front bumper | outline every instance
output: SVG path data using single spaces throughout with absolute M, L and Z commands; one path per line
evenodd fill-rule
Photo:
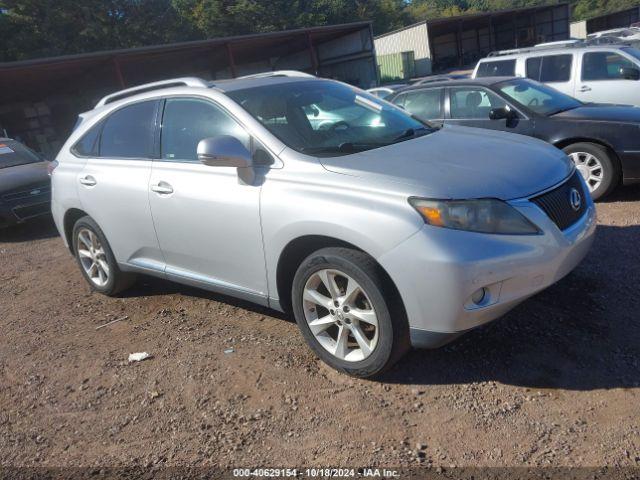
M 18 187 L 0 192 L 0 228 L 7 227 L 33 219 L 51 213 L 51 191 L 49 178 L 37 180 L 30 184 L 25 184 Z
M 621 161 L 623 177 L 623 184 L 628 185 L 640 183 L 640 151 L 620 151 L 616 153 Z
M 509 202 L 544 231 L 542 235 L 490 235 L 439 228 L 426 225 L 417 233 L 377 259 L 394 281 L 402 297 L 410 326 L 412 344 L 417 347 L 438 347 L 466 331 L 500 317 L 524 300 L 556 282 L 577 266 L 587 253 L 592 243 L 596 226 L 595 206 L 589 197 L 587 210 L 578 221 L 562 232 L 541 209 L 526 199 Z M 478 306 L 471 300 L 472 294 L 482 288 L 487 289 L 485 298 Z

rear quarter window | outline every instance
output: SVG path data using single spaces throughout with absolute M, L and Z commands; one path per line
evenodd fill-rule
M 81 138 L 72 148 L 71 150 L 75 155 L 83 157 L 90 156 L 97 156 L 98 154 L 97 150 L 100 133 L 103 124 L 100 122 L 87 131 Z
M 505 76 L 515 76 L 516 59 L 511 60 L 502 60 L 481 62 L 478 67 L 476 75 L 478 78 L 482 77 Z

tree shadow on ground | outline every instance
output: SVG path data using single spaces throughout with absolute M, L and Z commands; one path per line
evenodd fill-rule
M 0 229 L 0 243 L 5 242 L 12 243 L 25 242 L 50 238 L 59 236 L 58 232 L 51 216 L 47 215 L 39 218 L 33 219 L 24 223 L 11 226 L 6 228 Z
M 627 186 L 620 186 L 613 192 L 605 198 L 599 201 L 599 203 L 632 202 L 636 202 L 640 201 L 640 185 L 631 185 Z
M 640 259 L 637 243 L 640 239 L 640 226 L 623 227 L 599 226 L 595 243 L 589 255 L 577 269 L 558 283 L 525 302 L 501 319 L 472 331 L 447 346 L 437 350 L 413 351 L 381 379 L 385 382 L 415 384 L 458 384 L 487 381 L 536 388 L 557 388 L 573 390 L 586 390 L 620 388 L 636 388 L 640 385 Z
M 130 298 L 169 295 L 179 295 L 187 297 L 199 298 L 227 304 L 247 310 L 258 314 L 293 322 L 295 322 L 294 318 L 290 315 L 247 301 L 230 296 L 210 291 L 181 284 L 160 278 L 143 275 L 141 275 L 135 285 L 120 294 L 120 298 Z

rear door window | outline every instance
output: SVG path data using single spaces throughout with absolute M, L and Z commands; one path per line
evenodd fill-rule
M 573 55 L 569 54 L 562 55 L 543 56 L 540 77 L 540 82 L 568 82 L 571 77 L 571 71 Z
M 120 109 L 111 114 L 105 121 L 100 140 L 99 157 L 131 158 L 152 158 L 155 119 L 158 102 L 154 100 L 133 104 Z
M 475 77 L 507 76 L 515 76 L 516 59 L 511 60 L 489 61 L 480 63 Z
M 528 58 L 526 61 L 526 76 L 531 79 L 543 82 L 568 82 L 571 78 L 571 71 L 573 55 L 569 54 L 552 55 Z
M 442 88 L 434 88 L 432 89 L 418 90 L 405 93 L 401 99 L 403 108 L 408 112 L 420 119 L 425 120 L 433 120 L 443 118 L 441 97 L 442 99 Z

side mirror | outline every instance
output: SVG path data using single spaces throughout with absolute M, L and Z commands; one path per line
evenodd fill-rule
M 640 70 L 632 67 L 621 67 L 620 70 L 620 76 L 622 79 L 629 80 L 639 80 L 640 78 Z
M 197 146 L 197 156 L 199 161 L 206 165 L 214 167 L 227 167 L 246 168 L 252 166 L 252 157 L 249 151 L 237 138 L 227 135 L 222 135 L 211 138 L 206 138 L 200 141 Z
M 495 108 L 490 110 L 489 116 L 490 120 L 494 120 L 509 119 L 513 118 L 515 113 L 511 110 L 505 107 L 501 107 L 499 108 Z

